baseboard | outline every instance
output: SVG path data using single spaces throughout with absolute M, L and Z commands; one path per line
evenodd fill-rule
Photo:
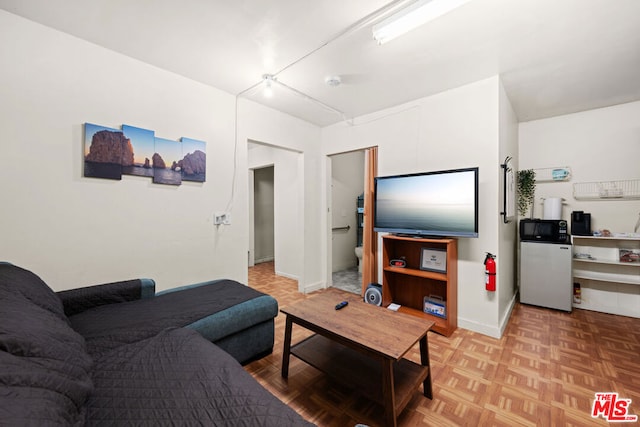
M 458 319 L 458 327 L 465 329 L 495 338 L 499 339 L 501 335 L 500 334 L 500 329 L 497 327 L 479 323 L 459 318 Z
M 511 300 L 508 308 L 505 313 L 505 314 L 500 321 L 500 337 L 504 334 L 513 310 L 515 306 L 517 299 L 518 293 L 516 292 L 513 296 Z
M 308 284 L 303 286 L 301 290 L 305 294 L 306 294 L 322 289 L 326 288 L 324 282 L 320 281 L 319 282 Z M 287 278 L 300 282 L 298 276 L 293 275 L 277 271 L 274 273 L 278 276 L 281 276 Z M 300 290 L 300 284 L 299 287 Z
M 319 290 L 324 289 L 326 287 L 323 282 L 318 282 L 306 285 L 305 285 L 302 291 L 305 295 L 306 294 Z
M 508 310 L 506 310 L 505 315 L 501 318 L 498 326 L 492 326 L 464 319 L 458 318 L 458 327 L 459 327 L 483 334 L 495 338 L 500 339 L 502 336 L 506 328 L 516 302 L 517 292 L 512 298 L 509 305 Z
M 298 281 L 299 280 L 298 276 L 282 272 L 278 271 L 275 271 L 275 273 L 278 277 L 279 276 L 291 279 Z

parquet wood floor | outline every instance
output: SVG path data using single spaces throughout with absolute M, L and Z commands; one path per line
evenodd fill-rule
M 618 392 L 621 398 L 632 399 L 629 414 L 640 415 L 640 319 L 617 316 L 583 310 L 575 310 L 570 314 L 542 308 L 517 304 L 502 339 L 496 339 L 459 328 L 448 338 L 432 333 L 428 335 L 434 397 L 431 401 L 418 392 L 398 419 L 398 426 L 595 426 L 609 425 L 604 419 L 590 417 L 595 392 Z M 275 345 L 273 354 L 245 367 L 261 384 L 307 419 L 321 426 L 353 426 L 359 423 L 377 427 L 383 418 L 381 408 L 359 395 L 357 391 L 332 383 L 321 372 L 292 356 L 288 381 L 280 376 L 285 315 L 279 314 L 275 322 Z M 249 285 L 275 297 L 281 307 L 308 297 L 297 292 L 297 281 L 275 276 L 272 262 L 249 268 Z M 310 333 L 294 325 L 292 343 L 297 342 Z M 408 355 L 409 359 L 419 362 L 418 345 Z M 336 292 L 336 301 L 340 301 L 340 290 L 329 289 L 320 292 Z

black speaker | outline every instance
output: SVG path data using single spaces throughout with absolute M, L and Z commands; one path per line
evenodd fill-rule
M 382 286 L 377 283 L 370 283 L 367 287 L 364 297 L 364 301 L 369 304 L 372 304 L 377 306 L 381 306 L 382 302 Z
M 571 234 L 579 236 L 589 236 L 592 234 L 591 229 L 591 213 L 585 213 L 582 211 L 573 211 L 571 215 Z

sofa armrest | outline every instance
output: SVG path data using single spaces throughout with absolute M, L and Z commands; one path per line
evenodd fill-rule
M 98 306 L 137 300 L 145 298 L 149 298 L 155 296 L 155 282 L 151 279 L 143 278 L 90 286 L 57 292 L 63 304 L 65 313 L 68 317 Z

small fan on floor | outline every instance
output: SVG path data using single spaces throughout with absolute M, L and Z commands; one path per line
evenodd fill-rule
M 382 302 L 382 286 L 377 283 L 370 283 L 367 287 L 366 292 L 365 290 L 364 300 L 366 303 L 378 306 L 381 306 Z

